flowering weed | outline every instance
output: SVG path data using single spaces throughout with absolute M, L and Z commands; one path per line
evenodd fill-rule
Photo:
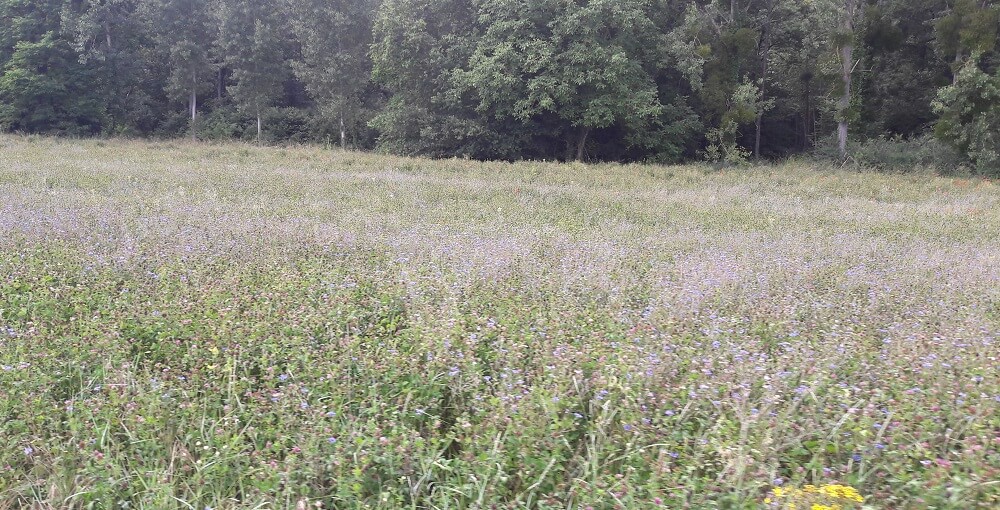
M 0 507 L 71 508 L 767 508 L 997 508 L 1000 504 L 1000 188 L 986 181 L 964 186 L 933 177 L 850 173 L 788 164 L 719 173 L 700 168 L 417 160 L 315 149 L 116 141 L 104 143 L 0 135 Z

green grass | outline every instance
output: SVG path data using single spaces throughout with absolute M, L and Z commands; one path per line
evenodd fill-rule
M 845 508 L 997 508 L 1000 496 L 1000 188 L 990 181 L 846 172 L 793 163 L 724 171 L 701 167 L 431 161 L 305 148 L 0 137 L 0 508 L 753 508 L 838 504 Z M 865 496 L 863 505 L 815 489 L 840 483 Z

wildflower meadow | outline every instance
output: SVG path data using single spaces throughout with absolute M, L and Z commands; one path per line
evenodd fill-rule
M 993 181 L 922 174 L 886 175 L 791 162 L 724 171 L 712 167 L 434 161 L 303 147 L 275 148 L 184 142 L 82 141 L 4 135 L 0 137 L 0 509 L 562 509 L 1000 509 L 1000 187 Z

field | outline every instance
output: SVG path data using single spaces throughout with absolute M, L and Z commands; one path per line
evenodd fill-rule
M 230 509 L 235 508 L 594 508 L 993 509 L 1000 505 L 1000 187 L 990 181 L 815 168 L 803 163 L 721 171 L 703 167 L 430 161 L 309 148 L 265 148 L 180 142 L 72 141 L 4 135 L 0 148 L 0 508 Z

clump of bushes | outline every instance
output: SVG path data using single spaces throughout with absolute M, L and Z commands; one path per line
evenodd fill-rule
M 966 163 L 958 152 L 930 134 L 924 134 L 919 136 L 907 138 L 897 135 L 889 136 L 883 135 L 852 144 L 847 164 L 863 169 L 874 170 L 883 172 L 904 173 L 929 170 L 944 173 L 962 171 Z M 821 142 L 813 152 L 814 156 L 822 160 L 841 161 L 835 139 L 829 138 Z

